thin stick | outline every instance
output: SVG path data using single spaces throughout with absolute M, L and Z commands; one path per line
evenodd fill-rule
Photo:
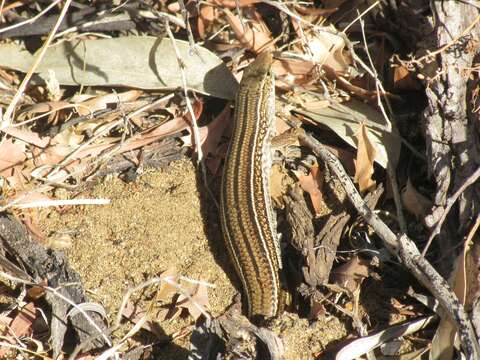
M 66 14 L 72 0 L 66 0 L 64 6 L 61 11 L 55 24 L 35 59 L 33 64 L 25 76 L 13 98 L 11 102 L 7 108 L 3 117 L 0 124 L 0 129 L 7 127 L 11 124 L 13 114 L 17 105 L 25 90 L 33 74 L 43 58 L 59 27 L 62 21 Z
M 73 307 L 82 314 L 85 318 L 95 329 L 99 334 L 101 334 L 107 344 L 111 346 L 112 344 L 109 338 L 89 315 L 80 307 L 74 302 L 62 294 L 58 292 L 58 290 L 54 288 L 30 281 L 19 278 L 2 271 L 0 271 L 0 277 L 14 282 L 32 286 L 36 286 L 40 287 L 46 291 L 51 292 L 55 296 L 67 303 Z
M 433 231 L 432 231 L 427 243 L 422 252 L 422 256 L 424 256 L 428 250 L 432 242 L 436 235 L 440 233 L 441 228 L 451 208 L 456 201 L 459 197 L 465 190 L 467 188 L 471 185 L 477 181 L 480 176 L 480 166 L 474 173 L 470 175 L 467 179 L 453 195 L 447 199 L 445 208 Z
M 393 113 L 388 99 L 385 95 L 385 91 L 381 82 L 378 77 L 378 74 L 374 65 L 368 46 L 365 31 L 364 20 L 359 16 L 363 42 L 365 51 L 370 64 L 371 70 L 374 76 L 376 89 L 377 104 L 380 109 L 388 127 L 389 132 L 393 132 L 393 130 L 390 119 L 387 114 L 384 108 L 381 96 L 380 91 L 388 107 L 389 113 Z M 399 226 L 402 232 L 406 232 L 406 223 L 402 208 L 402 204 L 395 172 L 391 164 L 391 159 L 387 159 L 387 171 L 392 187 L 393 194 L 398 220 Z M 373 5 L 378 5 L 378 1 Z
M 396 255 L 411 272 L 435 297 L 439 302 L 452 322 L 456 324 L 464 353 L 469 360 L 479 359 L 480 354 L 479 345 L 472 325 L 462 305 L 447 283 L 421 254 L 415 244 L 406 234 L 395 235 L 381 219 L 369 208 L 360 195 L 338 159 L 313 137 L 301 129 L 297 129 L 299 140 L 323 160 L 337 177 L 342 185 L 350 201 L 357 211 L 374 230 L 384 243 L 389 251 Z
M 55 206 L 61 206 L 84 205 L 106 205 L 110 204 L 110 199 L 102 199 L 75 199 L 55 200 L 51 200 L 33 201 L 25 203 L 21 203 L 14 206 L 14 207 L 23 209 L 30 208 L 48 207 Z
M 198 127 L 197 121 L 190 99 L 188 95 L 188 91 L 185 70 L 184 72 L 185 65 L 180 55 L 180 53 L 176 45 L 176 41 L 170 28 L 168 20 L 165 20 L 166 30 L 168 35 L 171 40 L 173 47 L 175 51 L 182 78 L 184 94 L 186 101 L 187 108 L 191 116 L 192 122 L 192 131 L 194 139 L 196 152 L 197 152 L 198 159 L 197 160 L 201 170 L 203 181 L 206 189 L 209 195 L 217 208 L 219 207 L 218 203 L 215 197 L 211 191 L 208 185 L 207 178 L 206 165 L 205 167 L 203 152 L 201 147 L 200 134 Z
M 380 1 L 378 0 L 376 2 L 371 5 L 361 13 L 357 15 L 358 16 L 341 31 L 344 33 L 346 33 L 351 26 L 357 21 L 362 20 L 363 17 L 375 7 L 380 4 Z M 357 11 L 358 13 L 358 10 Z
M 58 4 L 61 0 L 56 0 L 39 13 L 33 17 L 31 18 L 9 26 L 0 29 L 0 33 L 1 33 L 20 27 L 24 25 L 31 24 L 39 18 L 46 14 L 49 10 Z M 2 9 L 3 7 L 3 0 L 2 2 Z

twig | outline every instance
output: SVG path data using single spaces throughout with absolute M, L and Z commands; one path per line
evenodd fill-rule
M 59 27 L 62 21 L 66 14 L 72 0 L 66 0 L 61 12 L 59 15 L 57 20 L 50 33 L 36 57 L 34 62 L 28 72 L 25 76 L 13 98 L 6 110 L 0 123 L 0 129 L 7 127 L 11 124 L 12 118 L 13 113 L 25 90 L 30 79 L 43 58 Z
M 443 52 L 452 46 L 456 44 L 459 40 L 470 32 L 473 28 L 480 20 L 480 14 L 462 33 L 457 36 L 446 44 L 437 49 L 433 51 L 427 51 L 427 54 L 417 59 L 412 57 L 410 60 L 402 60 L 398 55 L 394 55 L 394 58 L 403 66 L 407 69 L 411 71 L 415 70 L 415 65 L 421 68 L 424 66 L 423 63 L 432 62 L 435 60 L 435 56 Z M 444 72 L 437 70 L 436 78 Z M 468 3 L 472 6 L 474 4 Z M 432 80 L 431 78 L 427 80 Z
M 375 81 L 377 104 L 381 111 L 385 121 L 388 127 L 388 131 L 393 133 L 393 130 L 390 119 L 387 114 L 382 101 L 381 94 L 388 107 L 389 113 L 393 114 L 388 98 L 385 95 L 385 91 L 381 82 L 378 77 L 378 74 L 374 65 L 368 46 L 365 31 L 364 21 L 360 18 L 365 12 L 358 16 L 360 22 L 363 42 L 365 51 L 370 64 L 371 71 Z M 387 171 L 392 187 L 399 226 L 402 232 L 406 232 L 406 224 L 402 209 L 401 198 L 399 192 L 395 171 L 392 167 L 390 159 L 387 160 Z M 375 2 L 369 9 L 373 8 L 373 5 L 377 5 L 380 1 Z
M 191 126 L 194 139 L 195 147 L 197 154 L 198 158 L 197 160 L 200 167 L 204 184 L 206 189 L 212 200 L 218 208 L 219 206 L 217 201 L 215 197 L 211 191 L 208 185 L 207 178 L 206 165 L 205 167 L 203 152 L 201 147 L 200 134 L 198 127 L 197 121 L 190 99 L 188 95 L 188 91 L 185 70 L 184 71 L 185 65 L 181 57 L 178 49 L 176 45 L 176 41 L 170 28 L 169 24 L 168 19 L 165 20 L 166 30 L 168 35 L 172 43 L 172 45 L 175 51 L 182 78 L 184 94 L 186 101 L 187 108 L 190 114 L 192 121 L 192 126 Z
M 356 18 L 349 23 L 342 31 L 344 33 L 346 33 L 351 26 L 353 26 L 354 23 L 359 20 L 361 21 L 363 17 L 375 7 L 380 4 L 380 1 L 378 0 L 376 2 L 371 5 L 361 13 L 358 14 Z M 358 13 L 358 10 L 357 11 Z
M 85 317 L 85 318 L 93 327 L 99 334 L 101 334 L 107 344 L 111 346 L 112 344 L 109 338 L 88 314 L 80 307 L 74 302 L 65 296 L 59 293 L 57 289 L 34 282 L 22 279 L 11 275 L 5 272 L 0 271 L 0 277 L 14 282 L 19 283 L 26 285 L 35 286 L 42 288 L 46 291 L 51 292 L 55 296 L 67 303 L 73 307 Z
M 63 200 L 51 200 L 35 201 L 24 203 L 20 203 L 15 205 L 14 207 L 23 209 L 30 208 L 46 207 L 55 206 L 61 206 L 84 205 L 106 205 L 110 204 L 110 199 L 67 199 Z
M 432 231 L 427 243 L 422 252 L 422 256 L 424 256 L 428 250 L 432 242 L 435 237 L 439 233 L 444 222 L 451 208 L 458 198 L 465 190 L 468 187 L 477 181 L 480 176 L 480 166 L 474 173 L 469 176 L 466 180 L 460 187 L 452 196 L 447 199 L 445 208 L 433 231 Z
M 32 18 L 19 22 L 10 26 L 5 27 L 0 29 L 0 33 L 1 33 L 20 27 L 24 25 L 31 24 L 39 18 L 46 14 L 49 10 L 57 5 L 62 0 L 55 0 L 43 10 Z
M 178 0 L 178 3 L 180 7 L 182 16 L 186 26 L 189 43 L 190 51 L 196 51 L 194 38 L 193 35 L 188 17 L 188 10 L 187 10 L 185 5 L 184 0 Z M 169 27 L 169 25 L 167 21 L 167 30 Z
M 340 181 L 350 201 L 359 213 L 375 231 L 385 244 L 389 251 L 398 256 L 401 261 L 412 273 L 435 297 L 439 302 L 452 322 L 456 324 L 464 353 L 468 360 L 480 359 L 480 351 L 475 332 L 463 306 L 460 302 L 447 283 L 420 253 L 414 243 L 404 234 L 397 236 L 387 226 L 368 206 L 361 197 L 351 180 L 338 159 L 313 137 L 301 129 L 297 129 L 299 140 L 308 147 L 325 162 Z

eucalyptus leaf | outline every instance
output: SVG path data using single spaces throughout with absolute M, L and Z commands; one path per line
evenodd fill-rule
M 105 39 L 63 41 L 49 48 L 37 69 L 37 73 L 45 80 L 49 78 L 48 70 L 52 70 L 59 84 L 64 85 L 107 86 L 122 86 L 153 90 L 175 89 L 183 86 L 181 71 L 176 56 L 175 50 L 170 39 L 166 38 L 128 36 L 119 38 Z M 237 89 L 238 83 L 226 66 L 215 54 L 200 46 L 190 49 L 188 42 L 177 40 L 175 43 L 183 62 L 187 85 L 189 89 L 204 94 L 226 99 L 233 99 Z M 12 43 L 0 45 L 0 66 L 6 67 L 26 73 L 31 67 L 34 57 L 20 45 Z
M 374 161 L 386 169 L 389 160 L 394 169 L 397 165 L 401 144 L 401 140 L 391 123 L 387 123 L 381 112 L 370 105 L 356 100 L 351 100 L 342 104 L 330 102 L 329 106 L 320 109 L 310 110 L 308 105 L 309 101 L 318 101 L 315 96 L 309 93 L 308 98 L 302 98 L 302 106 L 295 109 L 296 112 L 309 118 L 314 122 L 323 124 L 329 128 L 350 145 L 357 148 L 357 135 L 359 123 L 364 122 L 369 131 L 368 134 L 374 144 L 377 151 L 377 156 Z

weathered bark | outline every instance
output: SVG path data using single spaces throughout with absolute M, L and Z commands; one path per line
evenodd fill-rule
M 478 43 L 472 40 L 480 38 L 480 24 L 475 22 L 480 10 L 472 5 L 458 1 L 431 1 L 436 27 L 434 33 L 435 40 L 431 52 L 448 44 L 453 44 L 436 55 L 437 67 L 433 78 L 427 80 L 428 106 L 424 113 L 428 164 L 430 172 L 437 185 L 434 201 L 434 210 L 427 220 L 430 225 L 434 226 L 440 218 L 449 196 L 454 193 L 479 166 L 480 160 L 477 146 L 478 140 L 478 133 L 472 117 L 467 115 L 470 104 L 467 98 L 468 69 L 472 67 L 473 59 L 478 50 Z M 449 229 L 444 226 L 438 240 L 450 239 L 453 243 L 440 243 L 442 249 L 447 251 L 464 238 L 473 217 L 480 210 L 479 185 L 475 183 L 463 193 L 457 203 L 457 213 L 452 212 L 448 219 L 456 225 L 450 229 L 453 233 L 448 233 Z M 473 28 L 465 33 L 466 29 L 473 24 Z

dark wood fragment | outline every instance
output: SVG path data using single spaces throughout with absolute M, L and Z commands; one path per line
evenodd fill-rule
M 227 313 L 216 319 L 208 319 L 200 326 L 193 331 L 190 339 L 191 345 L 191 352 L 188 359 L 235 359 L 239 358 L 244 359 L 261 359 L 280 360 L 284 358 L 284 351 L 283 344 L 280 338 L 267 328 L 254 326 L 247 318 L 240 314 L 239 310 L 232 307 Z
M 47 280 L 48 286 L 57 289 L 58 293 L 69 299 L 77 305 L 88 301 L 79 275 L 70 267 L 66 258 L 61 252 L 45 248 L 32 238 L 24 226 L 13 215 L 5 214 L 0 217 L 0 238 L 5 252 L 11 257 L 15 258 L 32 278 L 34 282 L 39 283 L 43 280 Z M 67 313 L 72 306 L 52 293 L 46 291 L 46 301 L 51 307 L 52 314 L 51 329 L 51 339 L 55 359 L 59 355 L 63 347 L 67 328 L 70 328 L 80 343 L 98 333 L 93 326 L 88 322 L 81 313 L 67 318 Z M 101 330 L 106 330 L 105 324 L 99 314 L 90 312 L 88 314 Z M 100 338 L 94 336 L 86 348 L 86 350 L 103 346 L 105 342 Z

